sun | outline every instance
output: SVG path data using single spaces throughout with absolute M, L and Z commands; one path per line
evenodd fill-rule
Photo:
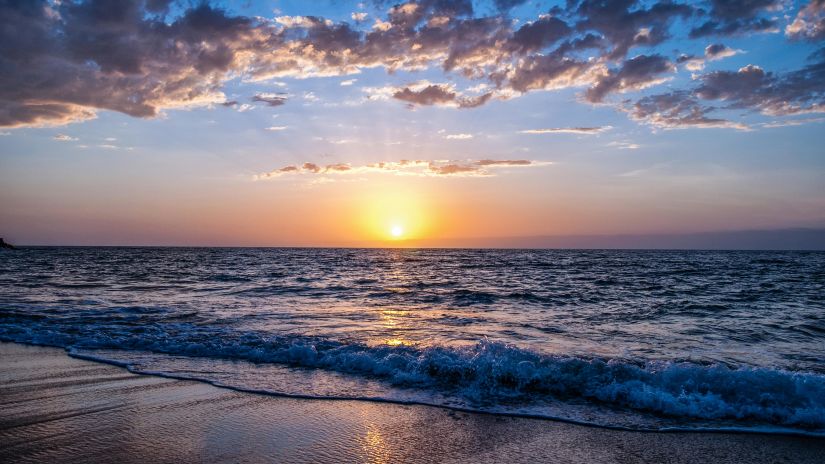
M 390 229 L 390 235 L 394 238 L 398 238 L 402 237 L 404 233 L 404 228 L 400 225 L 393 225 Z

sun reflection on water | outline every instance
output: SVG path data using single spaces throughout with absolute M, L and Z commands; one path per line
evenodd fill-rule
M 367 458 L 367 462 L 378 464 L 383 464 L 391 461 L 388 446 L 377 425 L 367 420 L 366 425 L 367 430 L 363 438 L 363 444 L 362 446 Z

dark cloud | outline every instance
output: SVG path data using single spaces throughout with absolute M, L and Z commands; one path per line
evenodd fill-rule
M 590 135 L 595 135 L 612 129 L 612 126 L 600 126 L 596 127 L 565 127 L 553 128 L 533 129 L 523 130 L 519 133 L 526 134 L 567 134 Z
M 286 94 L 281 94 L 263 93 L 261 94 L 257 94 L 252 97 L 252 101 L 264 103 L 272 107 L 282 106 L 287 102 L 288 98 Z
M 168 12 L 171 4 L 175 0 L 146 0 L 145 5 L 147 11 L 154 13 L 159 13 L 164 14 Z
M 821 60 L 796 71 L 783 74 L 769 73 L 757 66 L 749 65 L 735 71 L 717 71 L 698 76 L 699 85 L 693 89 L 646 97 L 632 104 L 628 111 L 634 119 L 644 121 L 660 127 L 728 127 L 748 129 L 742 124 L 710 116 L 718 110 L 732 109 L 747 110 L 775 116 L 784 116 L 825 112 L 825 60 Z
M 517 67 L 506 76 L 507 82 L 511 88 L 519 92 L 524 92 L 541 89 L 548 90 L 577 86 L 584 82 L 590 82 L 592 78 L 587 75 L 594 68 L 593 64 L 556 53 L 546 55 L 530 56 L 520 61 Z
M 603 101 L 607 94 L 615 92 L 624 92 L 630 90 L 638 90 L 649 86 L 662 80 L 661 75 L 675 71 L 673 63 L 661 55 L 640 55 L 625 62 L 622 67 L 617 70 L 612 70 L 597 80 L 595 85 L 588 89 L 585 93 L 586 100 L 593 103 L 598 103 Z
M 68 1 L 56 5 L 40 0 L 0 4 L 0 97 L 0 126 L 53 125 L 91 118 L 97 109 L 108 109 L 139 117 L 153 117 L 160 109 L 201 103 L 220 102 L 226 100 L 218 90 L 223 78 L 248 35 L 253 34 L 252 21 L 242 18 L 229 18 L 221 11 L 204 4 L 189 10 L 170 23 L 143 13 L 143 2 L 123 0 L 117 2 L 93 1 L 78 3 Z
M 214 104 L 237 106 L 220 91 L 227 80 L 238 77 L 253 82 L 282 77 L 344 76 L 380 66 L 389 72 L 433 68 L 485 83 L 485 94 L 464 93 L 451 85 L 431 84 L 393 89 L 381 98 L 393 97 L 412 106 L 438 105 L 467 109 L 534 90 L 587 88 L 584 98 L 591 103 L 605 102 L 610 94 L 636 91 L 662 82 L 675 67 L 667 57 L 650 52 L 627 59 L 634 48 L 658 45 L 670 37 L 674 21 L 686 21 L 695 36 L 754 32 L 776 27 L 770 19 L 781 0 L 707 1 L 701 9 L 695 3 L 666 0 L 571 0 L 518 26 L 505 11 L 526 2 L 518 0 L 495 0 L 492 16 L 476 17 L 472 0 L 377 1 L 386 13 L 372 24 L 353 25 L 311 16 L 268 19 L 235 16 L 206 2 L 173 2 L 166 0 L 65 0 L 61 2 L 34 0 L 0 3 L 0 126 L 14 127 L 63 124 L 93 118 L 98 110 L 111 110 L 142 118 L 156 117 L 163 109 Z M 711 103 L 777 114 L 812 111 L 821 106 L 820 68 L 814 65 L 778 77 L 769 73 L 756 80 L 756 70 L 711 74 L 698 79 L 699 87 L 687 93 L 699 104 Z M 823 0 L 814 0 L 800 10 L 785 32 L 790 38 L 814 41 L 822 38 Z M 718 59 L 737 52 L 719 43 L 707 48 L 705 59 Z M 250 98 L 274 107 L 286 103 L 285 94 L 259 94 Z M 676 60 L 692 71 L 701 71 L 703 58 L 687 55 Z M 730 87 L 737 81 L 752 94 Z
M 435 85 L 430 85 L 420 90 L 416 91 L 406 88 L 400 90 L 393 94 L 393 98 L 398 99 L 413 104 L 429 106 L 429 105 L 444 104 L 455 101 L 457 94 L 443 86 Z
M 645 8 L 642 3 L 635 0 L 583 0 L 578 5 L 576 13 L 580 19 L 575 28 L 581 31 L 595 31 L 605 37 L 610 47 L 609 58 L 616 59 L 625 56 L 630 48 L 637 46 L 650 46 L 658 44 L 670 37 L 669 28 L 675 18 L 686 18 L 694 14 L 694 9 L 688 5 L 666 1 L 654 2 L 649 8 Z
M 729 55 L 732 50 L 723 44 L 710 44 L 705 49 L 705 56 L 711 59 Z
M 473 108 L 484 104 L 491 98 L 492 94 L 488 93 L 480 96 L 474 97 L 461 96 L 450 88 L 444 85 L 432 84 L 418 90 L 414 90 L 408 87 L 396 91 L 391 97 L 406 102 L 413 107 L 417 105 L 424 106 L 440 105 L 445 106 L 456 106 L 460 108 Z
M 536 21 L 526 24 L 517 30 L 513 35 L 509 43 L 512 45 L 512 49 L 518 53 L 526 53 L 543 49 L 569 35 L 571 30 L 567 23 L 557 18 L 549 16 L 546 16 Z
M 496 7 L 501 11 L 508 11 L 513 8 L 521 5 L 527 2 L 529 0 L 494 0 L 493 2 Z
M 710 0 L 705 22 L 691 30 L 690 37 L 695 38 L 716 35 L 724 36 L 755 32 L 765 32 L 777 29 L 777 20 L 767 17 L 770 13 L 780 10 L 782 6 L 782 0 Z
M 799 70 L 781 75 L 777 75 L 765 71 L 757 66 L 749 65 L 736 71 L 718 71 L 701 76 L 701 85 L 695 90 L 695 94 L 702 99 L 722 101 L 729 107 L 750 109 L 773 115 L 787 115 L 825 111 L 825 61 L 820 61 Z
M 633 119 L 666 129 L 673 129 L 694 127 L 713 128 L 731 128 L 746 129 L 745 126 L 724 119 L 711 117 L 707 115 L 715 109 L 702 105 L 689 91 L 678 91 L 670 93 L 648 96 L 637 101 L 627 110 Z

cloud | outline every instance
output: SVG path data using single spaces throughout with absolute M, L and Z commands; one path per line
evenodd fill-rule
M 482 105 L 488 101 L 492 96 L 491 91 L 480 96 L 471 97 L 462 95 L 454 90 L 453 85 L 443 84 L 427 84 L 409 86 L 398 89 L 392 94 L 393 98 L 406 102 L 412 109 L 416 106 L 444 106 L 462 108 L 474 108 Z
M 670 37 L 669 30 L 671 23 L 678 18 L 688 18 L 694 13 L 694 9 L 688 5 L 666 1 L 654 2 L 647 4 L 630 0 L 605 1 L 601 0 L 584 0 L 579 3 L 576 12 L 581 19 L 576 23 L 576 29 L 581 32 L 593 31 L 605 38 L 600 45 L 609 49 L 607 55 L 611 59 L 617 59 L 625 56 L 633 46 L 650 46 L 660 44 Z
M 63 134 L 58 134 L 52 137 L 54 140 L 67 142 L 72 141 L 76 141 L 79 139 L 78 138 Z
M 697 57 L 693 55 L 681 54 L 676 60 L 676 64 L 682 64 L 687 70 L 692 71 L 700 71 L 704 68 L 705 64 L 705 60 L 701 58 Z
M 741 130 L 751 130 L 747 125 L 711 116 L 715 111 L 732 109 L 752 111 L 771 116 L 787 116 L 814 113 L 825 113 L 825 55 L 816 61 L 798 70 L 780 74 L 768 72 L 756 65 L 747 65 L 735 71 L 716 71 L 696 76 L 697 86 L 692 89 L 648 96 L 638 100 L 626 109 L 633 119 L 664 128 L 707 127 L 735 128 Z M 774 122 L 772 126 L 761 125 L 763 127 L 775 127 L 780 122 Z
M 635 150 L 640 148 L 640 145 L 632 142 L 624 141 L 615 141 L 607 144 L 608 147 L 613 147 L 622 150 Z
M 519 133 L 526 134 L 568 134 L 591 135 L 595 135 L 606 131 L 612 129 L 612 126 L 599 126 L 597 127 L 577 127 L 555 128 L 533 129 L 519 131 Z
M 723 119 L 708 116 L 715 109 L 702 105 L 690 92 L 682 91 L 676 91 L 670 93 L 647 96 L 633 103 L 631 107 L 626 109 L 632 119 L 665 129 L 706 128 L 731 128 L 741 130 L 749 130 L 748 126 Z
M 825 38 L 825 0 L 811 0 L 808 4 L 799 11 L 793 22 L 786 27 L 785 34 L 794 39 L 814 41 Z
M 527 0 L 493 0 L 494 5 L 501 11 L 506 11 L 511 9 L 517 6 L 519 6 L 527 2 Z
M 710 8 L 706 15 L 706 20 L 700 25 L 693 28 L 690 32 L 690 38 L 696 38 L 715 35 L 720 36 L 741 35 L 746 33 L 761 32 L 771 32 L 778 31 L 778 23 L 776 19 L 767 16 L 782 9 L 782 0 L 748 0 L 742 1 L 720 0 L 709 0 Z
M 778 116 L 821 112 L 825 112 L 825 61 L 820 61 L 802 69 L 781 75 L 770 73 L 755 65 L 748 65 L 736 71 L 718 71 L 701 76 L 701 84 L 695 91 L 696 95 L 703 99 L 721 101 L 731 108 L 743 108 L 752 109 L 768 115 Z
M 377 67 L 389 73 L 441 69 L 447 76 L 471 80 L 484 93 L 457 90 L 453 84 L 423 82 L 385 88 L 369 97 L 401 100 L 411 108 L 430 106 L 469 109 L 537 90 L 585 89 L 584 101 L 601 105 L 612 95 L 640 91 L 667 81 L 675 68 L 670 58 L 649 50 L 634 56 L 634 49 L 658 46 L 673 36 L 672 25 L 681 20 L 695 37 L 737 35 L 775 30 L 782 0 L 679 2 L 668 0 L 571 0 L 518 23 L 508 16 L 509 9 L 528 3 L 522 0 L 494 0 L 495 9 L 474 10 L 472 0 L 423 0 L 401 3 L 379 1 L 381 15 L 370 26 L 364 13 L 353 13 L 351 24 L 313 16 L 246 17 L 234 15 L 207 2 L 185 2 L 172 9 L 165 0 L 73 1 L 34 0 L 0 3 L 0 66 L 15 71 L 0 74 L 0 127 L 54 126 L 91 119 L 101 110 L 115 111 L 139 118 L 155 118 L 168 109 L 223 105 L 246 111 L 253 106 L 227 99 L 222 90 L 227 80 L 268 83 L 280 78 L 347 77 L 341 85 L 352 85 L 354 75 Z M 792 96 L 784 113 L 814 111 L 818 105 L 813 65 L 781 76 L 770 75 L 757 95 L 771 102 L 762 106 L 743 96 L 732 96 L 731 103 L 765 112 L 779 104 L 781 96 Z M 822 37 L 823 0 L 813 0 L 800 10 L 785 32 L 789 38 L 814 41 Z M 713 43 L 703 57 L 681 56 L 675 61 L 692 71 L 701 71 L 705 59 L 719 59 L 737 52 Z M 284 94 L 262 93 L 252 96 L 252 101 L 278 107 L 288 100 Z M 790 86 L 791 81 L 800 84 L 795 94 Z M 312 102 L 312 93 L 303 98 Z
M 479 160 L 437 160 L 433 161 L 417 160 L 402 160 L 395 162 L 380 162 L 358 166 L 354 166 L 346 163 L 331 164 L 323 166 L 308 162 L 301 165 L 290 165 L 268 172 L 258 174 L 253 176 L 253 180 L 268 180 L 278 178 L 286 175 L 307 174 L 334 175 L 362 175 L 368 173 L 378 173 L 407 176 L 428 177 L 489 177 L 495 175 L 491 170 L 510 167 L 536 167 L 547 166 L 552 163 L 520 159 L 513 160 L 503 159 L 481 159 Z
M 466 140 L 471 139 L 474 137 L 472 134 L 464 133 L 459 133 L 455 134 L 448 134 L 444 136 L 445 139 L 452 140 Z
M 632 90 L 640 90 L 663 82 L 669 78 L 661 78 L 661 74 L 675 72 L 675 66 L 667 59 L 660 55 L 641 55 L 626 61 L 618 70 L 611 70 L 596 81 L 595 85 L 588 89 L 584 95 L 586 100 L 593 103 L 602 102 L 608 94 L 616 92 L 622 93 Z
M 707 59 L 712 60 L 719 60 L 724 58 L 733 56 L 739 53 L 739 51 L 732 49 L 728 47 L 723 44 L 711 44 L 706 47 L 704 52 Z
M 478 160 L 475 164 L 479 166 L 525 166 L 538 165 L 539 163 L 529 160 L 520 159 L 518 160 L 503 160 L 481 159 L 483 160 Z
M 229 16 L 203 3 L 168 23 L 154 14 L 147 14 L 142 1 L 105 2 L 99 1 L 50 3 L 43 0 L 32 0 L 27 2 L 6 2 L 0 7 L 0 52 L 4 68 L 17 70 L 0 76 L 0 126 L 14 127 L 59 125 L 93 118 L 98 109 L 113 110 L 137 117 L 155 117 L 162 109 L 224 102 L 225 98 L 219 89 L 221 80 L 237 61 L 237 50 L 246 37 L 254 33 L 253 20 Z
M 571 33 L 571 29 L 566 22 L 552 16 L 546 15 L 533 22 L 528 23 L 518 29 L 513 35 L 509 43 L 510 48 L 514 53 L 524 54 L 544 49 L 548 46 L 553 44 L 566 37 Z
M 266 130 L 271 131 L 275 131 L 275 132 L 279 131 L 283 131 L 289 128 L 287 127 L 289 126 L 269 126 L 271 127 L 267 127 Z
M 812 118 L 794 119 L 778 121 L 774 121 L 762 124 L 761 127 L 768 128 L 775 128 L 797 126 L 808 124 L 825 122 L 825 118 L 821 117 L 819 118 Z
M 283 105 L 287 102 L 288 98 L 287 94 L 279 93 L 260 93 L 253 96 L 252 101 L 257 102 L 261 102 L 266 104 L 271 107 L 275 107 Z
M 358 80 L 356 79 L 349 79 L 340 82 L 340 86 L 351 86 Z

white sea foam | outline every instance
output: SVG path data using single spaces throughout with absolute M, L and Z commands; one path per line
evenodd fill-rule
M 206 336 L 195 328 L 149 337 L 126 334 L 101 333 L 84 335 L 38 331 L 20 327 L 15 330 L 2 329 L 3 340 L 55 345 L 78 349 L 138 350 L 186 357 L 225 359 L 316 369 L 367 378 L 395 387 L 416 391 L 415 401 L 434 404 L 445 403 L 445 398 L 458 398 L 457 404 L 473 409 L 496 411 L 516 410 L 531 415 L 531 404 L 542 405 L 551 400 L 557 404 L 586 402 L 599 406 L 661 416 L 669 425 L 680 424 L 689 428 L 691 420 L 700 420 L 704 427 L 715 421 L 729 425 L 787 427 L 816 434 L 825 431 L 825 376 L 819 374 L 750 367 L 731 368 L 720 364 L 702 365 L 687 362 L 613 360 L 567 356 L 546 356 L 505 344 L 484 340 L 471 347 L 448 347 L 370 346 L 309 337 L 274 337 L 252 332 Z M 329 391 L 318 395 L 309 384 L 306 391 L 289 393 L 301 396 L 330 396 Z M 130 365 L 129 351 L 120 351 L 120 365 Z M 200 374 L 188 371 L 187 376 L 210 381 L 207 371 Z M 370 399 L 397 399 L 390 393 L 381 392 Z M 243 384 L 224 378 L 222 384 L 244 389 Z M 612 425 L 600 414 L 601 425 Z M 534 415 L 543 415 L 539 407 Z M 158 372 L 165 372 L 161 362 Z

